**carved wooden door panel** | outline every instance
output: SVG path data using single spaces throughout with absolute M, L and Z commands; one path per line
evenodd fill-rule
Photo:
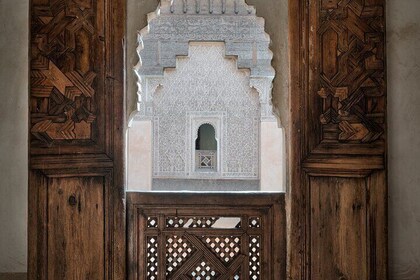
M 123 36 L 124 0 L 32 0 L 30 8 L 31 17 L 30 74 L 30 126 L 29 215 L 29 265 L 28 269 L 29 279 L 122 279 L 125 274 L 125 251 L 125 224 L 123 200 L 124 196 L 123 187 L 124 179 L 123 142 L 123 48 L 121 43 Z
M 289 238 L 291 251 L 289 262 L 291 279 L 387 279 L 387 227 L 386 139 L 385 14 L 384 0 L 318 0 L 300 1 L 290 0 L 289 4 L 290 12 L 291 92 L 290 168 L 291 172 L 291 188 L 289 194 L 291 220 Z
M 174 279 L 211 279 L 215 280 L 264 279 L 284 279 L 286 264 L 284 194 L 188 194 L 161 193 L 128 193 L 129 279 L 153 280 Z

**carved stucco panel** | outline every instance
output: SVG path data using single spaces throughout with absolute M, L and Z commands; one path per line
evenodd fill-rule
M 219 130 L 221 153 L 219 158 L 223 160 L 221 164 L 220 176 L 228 178 L 258 178 L 259 170 L 259 137 L 260 111 L 259 96 L 256 90 L 249 86 L 249 70 L 238 70 L 234 59 L 224 58 L 224 43 L 191 43 L 189 57 L 177 57 L 177 68 L 165 70 L 164 78 L 161 86 L 158 86 L 152 100 L 153 105 L 154 141 L 154 177 L 198 177 L 202 176 L 191 171 L 192 161 L 194 151 L 190 140 L 194 138 L 191 131 L 193 121 L 198 119 L 202 122 L 213 122 Z M 196 125 L 200 122 L 196 121 Z
M 134 119 L 140 120 L 149 119 L 153 121 L 153 178 L 207 178 L 211 177 L 237 179 L 258 179 L 260 160 L 260 126 L 262 121 L 276 121 L 272 109 L 271 97 L 272 83 L 275 74 L 271 62 L 273 55 L 269 48 L 270 39 L 264 30 L 264 19 L 257 17 L 254 7 L 246 5 L 245 0 L 163 0 L 155 13 L 148 14 L 148 26 L 140 31 L 138 52 L 140 60 L 135 69 L 139 79 L 138 104 Z M 193 127 L 206 119 L 216 123 L 216 132 L 220 135 L 218 157 L 220 162 L 215 176 L 193 173 L 194 167 Z

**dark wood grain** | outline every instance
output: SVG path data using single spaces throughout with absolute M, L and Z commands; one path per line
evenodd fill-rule
M 104 198 L 105 192 L 103 178 L 99 177 L 73 178 L 51 178 L 48 187 L 48 260 L 48 279 L 82 279 L 87 277 L 91 279 L 105 279 L 105 269 L 104 265 L 105 251 L 105 246 L 104 233 L 105 229 L 104 220 L 104 209 L 105 211 Z
M 288 194 L 288 278 L 293 279 L 387 279 L 387 238 L 386 123 L 385 0 L 362 1 L 314 0 L 306 1 L 289 1 L 290 99 L 289 161 L 290 167 L 290 188 Z
M 217 272 L 211 279 L 235 279 L 234 275 L 242 275 L 240 279 L 253 276 L 252 271 L 259 271 L 258 279 L 284 279 L 286 271 L 286 222 L 284 194 L 228 194 L 224 193 L 212 194 L 205 194 L 147 193 L 129 192 L 127 196 L 128 218 L 128 279 L 152 279 L 148 276 L 156 272 L 155 279 L 190 279 L 190 274 L 203 260 Z M 213 219 L 218 220 L 224 217 L 238 217 L 240 224 L 230 228 L 221 228 L 213 227 L 206 223 Z M 173 254 L 171 250 L 175 239 L 181 243 L 174 245 L 176 262 L 167 258 Z M 248 223 L 255 217 L 259 218 L 258 226 L 252 226 Z M 252 247 L 253 237 L 260 239 L 259 247 Z M 200 219 L 206 222 L 192 226 L 187 223 Z M 226 255 L 230 256 L 228 262 L 224 259 Z M 255 254 L 260 249 L 259 257 Z M 148 222 L 153 219 L 152 225 Z M 229 255 L 232 251 L 236 254 Z M 173 266 L 173 261 L 178 264 Z
M 124 176 L 125 170 L 124 147 L 124 99 L 123 84 L 124 70 L 125 0 L 32 0 L 30 5 L 31 25 L 30 66 L 30 131 L 29 152 L 30 156 L 29 199 L 28 247 L 29 252 L 28 279 L 123 279 L 125 275 L 125 235 Z M 76 198 L 76 206 L 70 206 L 68 200 L 74 194 Z

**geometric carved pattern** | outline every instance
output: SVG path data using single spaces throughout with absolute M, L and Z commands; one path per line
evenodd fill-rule
M 153 236 L 154 237 L 148 237 L 147 240 L 147 280 L 157 280 L 157 275 L 158 255 L 158 248 L 157 237 Z
M 236 59 L 225 58 L 225 47 L 223 43 L 191 43 L 188 57 L 178 57 L 176 69 L 167 69 L 161 85 L 147 98 L 150 102 L 153 125 L 153 178 L 185 178 L 205 176 L 214 176 L 211 178 L 253 178 L 258 179 L 259 167 L 259 140 L 260 114 L 260 101 L 257 91 L 249 86 L 249 71 L 237 70 Z M 193 161 L 197 157 L 192 143 L 196 142 L 195 127 L 188 125 L 193 123 L 192 119 L 198 118 L 197 125 L 209 122 L 215 127 L 221 163 L 217 168 L 221 172 L 196 172 L 196 165 Z M 220 118 L 214 117 L 215 112 L 220 112 Z M 220 125 L 214 124 L 219 119 Z
M 167 237 L 166 244 L 166 275 L 169 276 L 177 270 L 196 250 L 186 238 L 177 236 Z
M 261 247 L 260 238 L 259 236 L 250 236 L 249 241 L 249 272 L 250 278 L 248 279 L 256 280 L 261 279 L 260 276 L 260 245 Z
M 166 227 L 171 228 L 183 228 L 181 227 L 188 228 L 211 228 L 214 224 L 219 218 L 215 217 L 172 217 L 170 216 L 166 218 Z
M 197 151 L 196 152 L 196 169 L 202 169 L 200 168 L 209 169 L 214 169 L 214 171 L 217 167 L 216 165 L 217 163 L 217 151 L 213 150 L 199 150 Z
M 221 211 L 206 210 L 202 211 L 195 209 L 200 214 L 206 213 L 214 215 L 196 217 L 187 215 L 174 217 L 172 209 L 159 208 L 159 215 L 149 208 L 143 215 L 138 215 L 147 226 L 144 231 L 138 233 L 145 236 L 143 247 L 145 273 L 141 271 L 139 279 L 145 280 L 156 279 L 160 275 L 165 275 L 165 279 L 203 279 L 215 280 L 220 279 L 239 280 L 245 275 L 249 275 L 249 279 L 261 279 L 262 272 L 260 264 L 262 260 L 261 250 L 263 246 L 261 236 L 268 233 L 263 232 L 263 225 L 262 212 L 252 210 L 241 217 L 216 215 Z M 164 246 L 164 261 L 158 254 Z M 237 225 L 249 223 L 249 228 L 244 229 Z M 165 221 L 164 225 L 160 221 Z M 214 225 L 218 222 L 219 226 Z
M 147 222 L 147 227 L 150 228 L 157 228 L 158 224 L 157 223 L 158 220 L 157 217 L 148 217 Z
M 205 243 L 210 250 L 214 253 L 224 262 L 228 264 L 235 259 L 240 252 L 241 245 L 241 241 L 240 236 L 221 236 L 219 237 L 204 237 L 202 238 Z
M 238 270 L 233 277 L 232 280 L 240 280 L 241 278 L 241 271 L 239 268 Z
M 137 111 L 133 118 L 139 120 L 152 120 L 154 141 L 153 150 L 153 178 L 158 179 L 207 179 L 211 178 L 228 179 L 259 179 L 259 123 L 264 120 L 275 121 L 271 101 L 272 83 L 275 73 L 271 63 L 273 55 L 269 48 L 270 38 L 264 30 L 264 20 L 256 16 L 256 11 L 243 0 L 214 0 L 208 1 L 162 0 L 156 12 L 148 15 L 148 25 L 139 32 L 137 51 L 140 59 L 135 69 L 139 79 Z M 215 157 L 205 156 L 195 164 L 196 156 L 190 142 L 194 140 L 188 121 L 197 121 L 187 117 L 194 115 L 206 122 L 217 117 L 211 115 L 217 112 L 220 125 L 220 129 L 215 128 L 220 144 Z M 206 168 L 211 168 L 213 172 L 207 172 Z
M 48 5 L 34 5 L 32 11 L 31 34 L 31 70 L 30 74 L 31 118 L 31 133 L 34 138 L 49 145 L 55 140 L 91 139 L 92 125 L 96 118 L 94 99 L 95 92 L 93 85 L 96 75 L 93 65 L 96 51 L 95 47 L 97 34 L 95 25 L 96 5 L 90 0 L 50 0 Z
M 327 140 L 363 143 L 373 142 L 379 139 L 384 131 L 385 106 L 384 53 L 384 11 L 383 6 L 367 4 L 363 1 L 347 0 L 331 0 L 329 1 L 321 1 L 320 10 L 320 23 L 317 34 L 319 44 L 320 66 L 320 82 L 318 94 L 323 100 L 323 111 L 320 117 L 320 121 L 323 126 L 323 139 Z
M 193 280 L 198 280 L 217 279 L 220 275 L 219 271 L 218 273 L 210 264 L 208 264 L 204 259 L 199 262 L 198 266 L 194 267 L 193 269 L 189 274 Z
M 260 222 L 260 217 L 250 217 L 249 220 L 249 227 L 252 228 L 260 228 L 261 220 Z

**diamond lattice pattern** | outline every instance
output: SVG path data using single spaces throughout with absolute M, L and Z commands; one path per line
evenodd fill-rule
M 170 275 L 178 269 L 196 250 L 190 242 L 186 238 L 178 236 L 174 236 L 172 237 L 168 237 L 166 241 L 166 275 Z
M 210 280 L 217 279 L 220 275 L 220 273 L 215 270 L 210 264 L 203 259 L 194 268 L 189 274 L 192 280 Z
M 241 238 L 238 236 L 224 236 L 220 237 L 201 237 L 209 249 L 225 263 L 227 264 L 234 260 L 240 252 L 241 242 Z
M 154 237 L 148 237 L 147 240 L 147 269 L 146 267 L 147 273 L 147 280 L 156 280 L 157 278 L 158 262 L 158 244 L 157 237 L 153 236 Z
M 249 270 L 250 280 L 259 280 L 260 278 L 260 236 L 250 236 L 249 239 Z

